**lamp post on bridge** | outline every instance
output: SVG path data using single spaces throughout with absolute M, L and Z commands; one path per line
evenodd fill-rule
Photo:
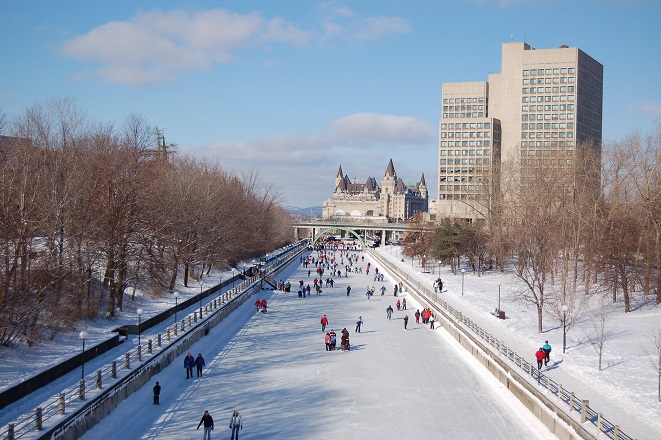
M 501 297 L 501 284 L 499 281 L 498 286 L 498 306 L 497 311 L 498 313 L 498 317 L 500 317 Z
M 462 297 L 464 294 L 464 281 L 465 269 L 463 269 L 461 270 L 462 276 Z

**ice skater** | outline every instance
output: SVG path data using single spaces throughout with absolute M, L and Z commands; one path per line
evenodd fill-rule
M 238 411 L 239 410 L 234 409 L 233 413 L 230 420 L 229 426 L 232 432 L 231 436 L 231 440 L 239 440 L 239 430 L 242 429 L 242 420 L 241 416 Z
M 214 428 L 214 424 L 213 419 L 207 409 L 203 415 L 198 425 L 197 430 L 202 425 L 204 425 L 204 431 L 203 440 L 211 440 L 211 432 Z

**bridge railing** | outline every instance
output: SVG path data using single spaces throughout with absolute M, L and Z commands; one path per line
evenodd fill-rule
M 572 426 L 580 433 L 583 424 L 589 422 L 598 432 L 614 440 L 635 440 L 620 430 L 619 426 L 608 420 L 599 412 L 589 406 L 589 400 L 580 399 L 574 393 L 541 372 L 523 357 L 509 347 L 506 342 L 498 339 L 462 313 L 460 310 L 445 301 L 435 292 L 408 274 L 399 267 L 377 253 L 372 251 L 368 251 L 371 257 L 388 270 L 395 274 L 409 287 L 415 290 L 418 295 L 429 303 L 449 321 L 474 341 L 483 341 L 479 345 L 498 357 L 503 357 L 508 361 L 508 365 L 515 367 L 524 373 L 521 376 L 530 385 L 543 389 L 547 393 L 556 397 L 561 406 L 549 401 L 559 411 L 568 416 L 563 420 L 576 422 Z M 580 414 L 577 421 L 575 415 Z M 597 438 L 590 434 L 592 438 Z

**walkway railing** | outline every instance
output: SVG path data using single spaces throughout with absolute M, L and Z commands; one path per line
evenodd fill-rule
M 125 386 L 142 375 L 152 376 L 150 369 L 158 370 L 170 363 L 175 357 L 175 348 L 191 337 L 193 332 L 207 332 L 209 320 L 221 313 L 229 313 L 237 306 L 234 300 L 242 296 L 262 283 L 262 277 L 258 273 L 234 288 L 218 296 L 198 310 L 194 311 L 166 329 L 164 334 L 157 334 L 155 341 L 150 339 L 117 358 L 103 368 L 82 378 L 78 384 L 67 388 L 44 402 L 32 412 L 23 415 L 0 430 L 0 439 L 36 439 L 56 437 L 64 432 L 83 415 L 88 414 L 102 404 L 107 393 L 116 393 L 117 389 Z M 281 255 L 270 260 L 263 269 L 268 273 L 276 272 L 296 258 L 306 248 L 303 246 L 288 255 Z
M 599 432 L 614 440 L 635 440 L 620 430 L 618 426 L 607 419 L 600 413 L 590 407 L 588 400 L 581 399 L 558 383 L 538 370 L 536 366 L 527 361 L 504 342 L 496 338 L 462 313 L 462 312 L 445 301 L 427 287 L 403 271 L 395 264 L 373 251 L 369 251 L 370 256 L 396 275 L 411 288 L 415 289 L 417 294 L 426 299 L 429 303 L 434 304 L 436 309 L 459 329 L 484 342 L 487 348 L 491 347 L 491 353 L 506 358 L 510 364 L 518 368 L 525 374 L 521 377 L 529 377 L 528 383 L 536 386 L 555 396 L 563 406 L 559 406 L 549 402 L 573 420 L 576 420 L 573 413 L 580 413 L 580 424 L 588 422 L 596 428 Z

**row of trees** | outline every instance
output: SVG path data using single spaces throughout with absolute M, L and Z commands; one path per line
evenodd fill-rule
M 113 317 L 123 306 L 123 301 L 135 294 L 137 287 L 155 296 L 172 290 L 179 279 L 185 285 L 213 267 L 226 268 L 241 260 L 263 254 L 290 242 L 293 238 L 289 215 L 278 205 L 278 194 L 260 181 L 258 174 L 238 176 L 221 168 L 218 164 L 177 156 L 174 146 L 159 145 L 158 131 L 139 115 L 130 115 L 121 127 L 91 123 L 78 108 L 75 100 L 58 98 L 32 107 L 10 121 L 4 115 L 0 120 L 0 134 L 6 134 L 0 147 L 2 170 L 0 177 L 0 239 L 3 264 L 0 271 L 0 344 L 7 345 L 23 337 L 28 344 L 42 337 L 49 337 L 78 320 L 103 315 Z
M 632 293 L 637 290 L 661 305 L 661 129 L 660 125 L 653 133 L 645 137 L 635 134 L 622 141 L 606 145 L 601 152 L 588 145 L 580 145 L 571 159 L 536 158 L 505 163 L 498 169 L 489 195 L 465 201 L 484 218 L 473 222 L 445 219 L 438 225 L 425 225 L 421 217 L 417 217 L 418 228 L 413 229 L 405 241 L 405 254 L 422 259 L 435 258 L 456 268 L 463 257 L 479 276 L 486 263 L 502 270 L 512 270 L 526 287 L 514 292 L 519 300 L 533 304 L 537 308 L 539 332 L 543 331 L 543 319 L 546 313 L 556 322 L 562 319 L 567 308 L 570 319 L 579 315 L 590 295 L 608 295 L 613 303 L 622 301 L 625 313 L 632 310 Z

